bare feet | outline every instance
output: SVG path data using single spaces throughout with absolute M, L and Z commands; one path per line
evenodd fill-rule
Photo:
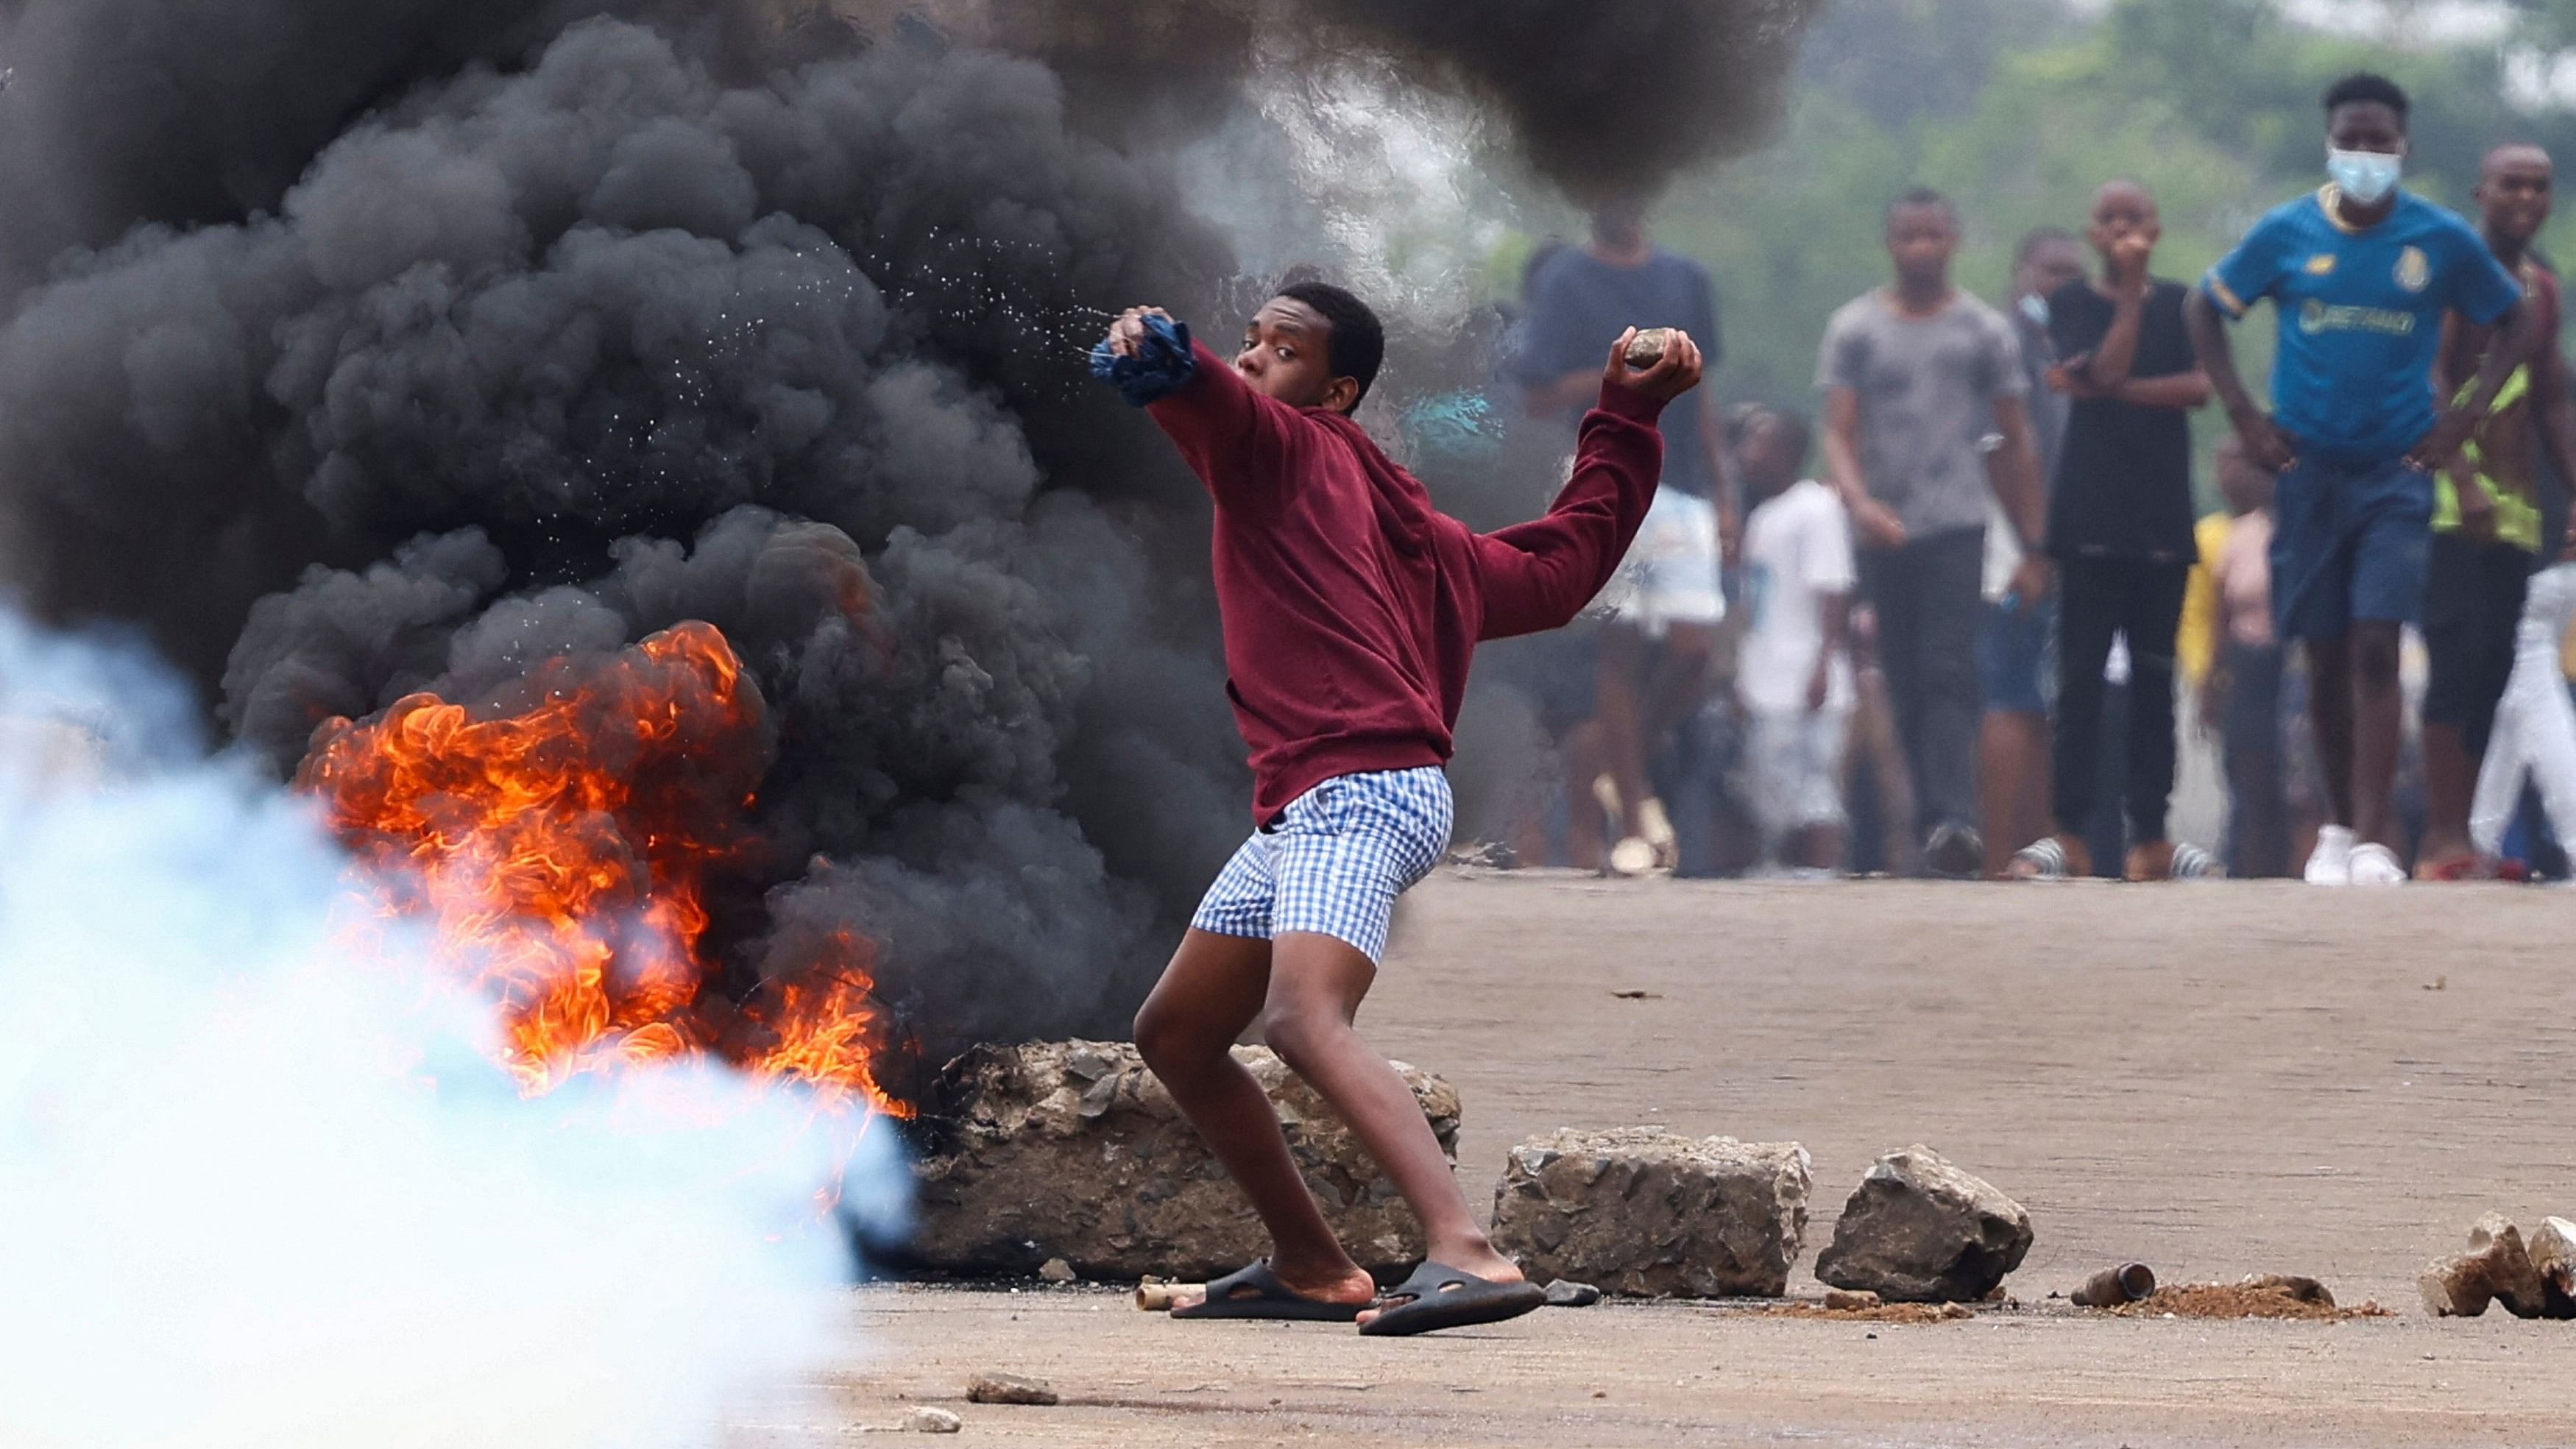
M 2089 877 L 2093 872 L 2089 848 L 2079 836 L 2059 834 L 2047 837 L 2013 856 L 2006 866 L 2004 878 L 2009 880 L 2078 879 Z M 2043 848 L 2053 843 L 2060 865 L 2053 875 L 2046 860 L 2048 852 Z
M 2480 856 L 2469 840 L 2462 836 L 2437 834 L 2428 832 L 2418 850 L 2414 875 L 2417 880 L 2446 882 L 2486 878 L 2492 872 L 2482 871 Z
M 2170 841 L 2159 840 L 2138 843 L 2127 853 L 2124 869 L 2125 879 L 2131 882 L 2146 882 L 2167 881 L 2172 878 L 2175 847 Z
M 1524 1281 L 1525 1275 L 1517 1263 L 1495 1251 L 1488 1240 L 1479 1235 L 1473 1239 L 1449 1243 L 1431 1243 L 1426 1254 L 1427 1259 L 1492 1282 L 1507 1283 Z M 1366 1324 L 1378 1316 L 1379 1310 L 1373 1308 L 1360 1313 L 1358 1323 Z
M 1345 1258 L 1339 1267 L 1299 1267 L 1275 1257 L 1271 1261 L 1271 1271 L 1291 1292 L 1315 1301 L 1342 1304 L 1369 1304 L 1377 1297 L 1374 1281 L 1367 1272 Z M 1187 1307 L 1206 1301 L 1202 1293 L 1198 1297 L 1175 1300 L 1173 1307 Z M 1237 1296 L 1252 1296 L 1259 1291 L 1246 1287 Z

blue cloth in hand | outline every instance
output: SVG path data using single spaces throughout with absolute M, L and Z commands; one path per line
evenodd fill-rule
M 1119 355 L 1105 338 L 1090 353 L 1090 367 L 1094 376 L 1113 385 L 1130 406 L 1145 407 L 1186 385 L 1195 374 L 1197 366 L 1187 325 L 1162 315 L 1146 315 L 1142 320 L 1147 333 L 1135 356 Z

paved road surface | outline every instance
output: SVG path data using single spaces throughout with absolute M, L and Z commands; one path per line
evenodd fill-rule
M 1817 1291 L 1806 1268 L 1875 1153 L 1924 1141 L 2018 1197 L 2033 1213 L 2039 1242 L 2011 1288 L 2032 1301 L 2113 1260 L 2146 1259 L 2170 1283 L 2280 1270 L 2321 1276 L 2347 1303 L 2374 1297 L 2403 1316 L 2341 1325 L 2095 1321 L 2043 1309 L 1920 1328 L 1775 1321 L 1685 1304 L 1554 1311 L 1480 1333 L 1389 1344 L 1313 1327 L 1175 1324 L 1092 1289 L 1001 1293 L 881 1288 L 857 1295 L 849 1361 L 830 1372 L 825 1403 L 744 1416 L 741 1445 L 823 1442 L 930 1398 L 967 1415 L 965 1442 L 1091 1446 L 1363 1442 L 1375 1445 L 2563 1445 L 2576 1443 L 2576 1324 L 2428 1321 L 2415 1300 L 2414 1273 L 2483 1211 L 2576 1213 L 2576 893 L 2494 886 L 2339 893 L 2249 882 L 2166 887 L 1613 883 L 1562 875 L 1446 875 L 1416 893 L 1362 1027 L 1390 1053 L 1447 1075 L 1465 1096 L 1460 1172 L 1481 1199 L 1512 1141 L 1551 1127 L 1662 1123 L 1685 1132 L 1804 1142 L 1815 1156 L 1816 1216 L 1792 1293 Z M 957 1403 L 966 1375 L 985 1368 L 1046 1374 L 1067 1394 L 1061 1409 L 1006 1409 Z

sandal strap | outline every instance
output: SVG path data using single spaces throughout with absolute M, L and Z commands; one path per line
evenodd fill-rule
M 1380 1305 L 1399 1297 L 1421 1302 L 1447 1289 L 1485 1281 L 1463 1271 L 1426 1259 L 1403 1282 L 1379 1294 Z
M 1205 1284 L 1207 1300 L 1233 1297 L 1237 1289 L 1252 1288 L 1258 1298 L 1292 1298 L 1297 1296 L 1278 1278 L 1265 1257 L 1253 1261 L 1242 1268 Z
M 2065 848 L 2055 836 L 2046 836 L 2015 852 L 2014 859 L 2032 865 L 2041 879 L 2061 879 L 2067 875 L 2070 863 Z

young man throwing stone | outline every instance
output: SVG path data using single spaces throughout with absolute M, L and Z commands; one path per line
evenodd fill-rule
M 1351 416 L 1378 373 L 1384 338 L 1376 316 L 1346 290 L 1314 282 L 1290 287 L 1258 309 L 1232 362 L 1191 341 L 1186 328 L 1158 309 L 1130 309 L 1093 354 L 1093 368 L 1162 426 L 1214 497 L 1213 562 L 1232 700 L 1253 770 L 1255 832 L 1219 876 L 1134 1026 L 1140 1051 L 1249 1198 L 1274 1241 L 1273 1256 L 1217 1281 L 1174 1316 L 1360 1321 L 1362 1333 L 1392 1335 L 1495 1321 L 1539 1307 L 1544 1295 L 1486 1240 L 1407 1084 L 1354 1030 L 1354 1017 L 1375 976 L 1396 897 L 1433 869 L 1446 847 L 1453 809 L 1444 766 L 1476 643 L 1565 625 L 1606 583 L 1649 509 L 1664 458 L 1658 416 L 1700 380 L 1703 359 L 1685 332 L 1671 332 L 1651 366 L 1627 359 L 1634 328 L 1611 345 L 1596 408 L 1583 420 L 1573 476 L 1544 518 L 1482 536 L 1435 510 L 1420 482 L 1390 460 Z M 1299 1172 L 1267 1096 L 1229 1049 L 1257 1018 L 1267 1043 L 1347 1121 L 1423 1222 L 1429 1260 L 1384 1297 L 1337 1240 Z

